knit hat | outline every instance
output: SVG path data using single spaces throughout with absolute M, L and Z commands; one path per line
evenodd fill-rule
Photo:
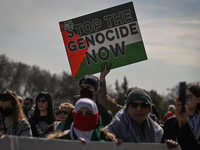
M 80 87 L 82 83 L 86 84 L 90 84 L 90 85 L 94 86 L 95 89 L 97 89 L 101 87 L 101 82 L 100 81 L 96 76 L 92 75 L 86 75 L 82 77 L 81 79 L 80 77 L 79 84 Z
M 138 88 L 136 89 L 135 89 L 128 94 L 127 101 L 127 106 L 126 104 L 127 110 L 129 105 L 132 101 L 139 100 L 146 102 L 150 105 L 149 108 L 150 112 L 152 108 L 152 104 L 153 104 L 148 92 L 147 91 L 143 89 Z

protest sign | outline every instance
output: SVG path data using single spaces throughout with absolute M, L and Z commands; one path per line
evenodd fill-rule
M 0 137 L 0 149 L 3 150 L 64 150 L 68 149 L 73 150 L 169 150 L 166 144 L 154 143 L 123 143 L 119 146 L 118 146 L 113 142 L 88 142 L 84 145 L 79 141 L 67 140 L 55 139 L 39 138 L 35 138 L 19 136 L 11 136 L 6 135 L 2 137 Z M 173 149 L 174 150 L 180 150 L 179 146 Z
M 71 70 L 73 78 L 79 78 L 87 74 L 92 74 L 100 72 L 104 69 L 104 65 L 107 63 L 108 69 L 116 68 L 134 63 L 141 61 L 148 59 L 147 58 L 139 27 L 132 1 L 124 4 L 113 7 L 93 13 L 76 18 L 64 21 L 59 22 L 60 28 L 62 35 Z

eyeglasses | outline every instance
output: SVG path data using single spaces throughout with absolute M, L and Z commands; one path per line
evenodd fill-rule
M 37 103 L 41 103 L 40 102 L 44 103 L 48 100 L 45 99 L 41 99 L 43 100 L 37 100 Z
M 186 95 L 185 98 L 185 100 L 190 101 L 192 99 L 193 95 Z
M 138 106 L 139 104 L 140 106 L 140 107 L 144 109 L 148 107 L 150 105 L 147 103 L 137 103 L 133 102 L 130 104 L 132 108 L 137 108 Z
M 30 104 L 31 103 L 22 103 L 26 106 Z
M 58 110 L 57 115 L 65 113 L 64 114 L 66 115 L 70 112 L 66 111 L 59 111 Z

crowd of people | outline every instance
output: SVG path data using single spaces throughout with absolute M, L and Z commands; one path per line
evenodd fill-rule
M 0 94 L 0 136 L 4 135 L 10 135 L 36 137 L 54 139 L 78 140 L 85 144 L 89 141 L 111 141 L 120 146 L 123 142 L 142 143 L 165 143 L 170 149 L 178 146 L 179 144 L 183 150 L 192 149 L 200 149 L 199 143 L 200 141 L 200 87 L 196 84 L 187 84 L 186 87 L 185 106 L 183 106 L 177 97 L 175 106 L 170 105 L 168 111 L 163 119 L 163 125 L 158 110 L 154 104 L 148 92 L 144 89 L 137 87 L 130 87 L 125 95 L 126 101 L 125 107 L 116 103 L 115 99 L 107 94 L 106 83 L 106 75 L 110 72 L 105 65 L 105 69 L 101 73 L 99 79 L 93 75 L 86 75 L 79 80 L 80 94 L 77 98 L 75 106 L 68 101 L 62 102 L 57 108 L 53 108 L 53 103 L 50 93 L 46 92 L 42 92 L 37 95 L 35 99 L 35 105 L 33 98 L 28 97 L 23 100 L 18 97 L 13 91 L 7 90 Z M 181 112 L 182 107 L 185 107 L 185 111 Z

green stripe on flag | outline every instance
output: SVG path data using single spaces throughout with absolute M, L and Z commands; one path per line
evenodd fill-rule
M 143 41 L 139 41 L 141 42 L 138 42 L 128 45 L 125 46 L 126 50 L 126 54 L 125 56 L 121 56 L 120 52 L 119 55 L 119 57 L 117 59 L 115 58 L 114 57 L 111 51 L 112 50 L 109 50 L 110 54 L 110 57 L 108 61 L 106 61 L 108 65 L 111 63 L 112 63 L 111 69 L 116 68 L 130 64 L 135 63 L 144 60 L 148 59 L 147 58 L 147 57 L 144 46 Z M 101 69 L 101 65 L 106 62 L 101 60 L 100 60 L 98 56 L 97 56 L 98 60 L 98 62 L 96 65 L 92 60 L 90 66 L 87 65 L 86 58 L 84 58 L 77 72 L 77 73 L 74 78 L 79 78 L 87 74 L 94 74 L 102 71 Z M 95 54 L 97 55 L 99 54 Z

